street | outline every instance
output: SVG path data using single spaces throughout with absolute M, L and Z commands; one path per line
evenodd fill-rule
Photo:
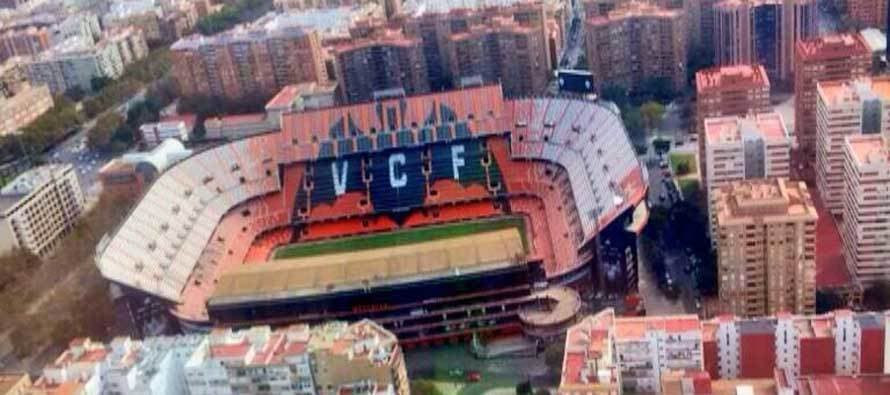
M 98 182 L 98 172 L 106 163 L 112 159 L 114 155 L 90 151 L 86 144 L 87 134 L 95 126 L 96 120 L 95 118 L 84 123 L 79 131 L 47 152 L 43 157 L 46 162 L 51 163 L 71 164 L 77 174 L 79 182 L 87 200 L 97 199 L 101 191 Z M 116 107 L 115 111 L 124 117 L 132 104 L 144 100 L 147 89 L 143 88 L 124 103 Z

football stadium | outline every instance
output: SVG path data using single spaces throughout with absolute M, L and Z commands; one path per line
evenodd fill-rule
M 132 315 L 137 322 L 161 311 L 174 318 L 186 332 L 214 327 L 372 318 L 407 342 L 428 342 L 486 332 L 522 331 L 523 320 L 544 326 L 555 324 L 578 306 L 565 305 L 562 295 L 595 292 L 636 292 L 637 236 L 646 219 L 646 175 L 633 150 L 618 113 L 607 104 L 568 98 L 505 99 L 496 85 L 281 115 L 281 130 L 214 146 L 176 164 L 158 177 L 122 225 L 99 243 L 96 260 L 100 273 L 133 297 Z M 540 313 L 541 305 L 551 306 L 552 314 Z

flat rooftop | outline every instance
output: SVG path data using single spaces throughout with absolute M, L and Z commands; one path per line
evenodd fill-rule
M 662 331 L 670 333 L 675 333 L 695 331 L 701 331 L 701 322 L 696 315 L 677 315 L 675 316 L 622 317 L 616 318 L 614 323 L 616 341 L 629 340 L 636 340 L 644 338 L 647 332 L 654 331 Z
M 447 13 L 454 10 L 476 10 L 495 7 L 506 7 L 522 3 L 532 3 L 534 0 L 407 0 L 402 4 L 401 13 L 412 16 L 419 16 L 425 14 Z
M 70 167 L 70 165 L 56 165 L 50 164 L 31 169 L 19 175 L 0 190 L 0 212 L 12 206 L 20 199 L 26 196 L 34 190 L 39 188 Z
M 846 138 L 845 144 L 859 168 L 860 166 L 886 166 L 890 165 L 890 151 L 887 147 L 887 143 L 881 135 L 852 135 Z
M 765 68 L 761 65 L 758 64 L 754 65 L 742 65 L 720 66 L 713 67 L 701 70 L 696 73 L 696 89 L 699 94 L 732 90 L 765 88 L 769 89 L 770 83 Z
M 863 77 L 855 80 L 839 81 L 826 81 L 817 83 L 817 91 L 824 101 L 830 105 L 834 106 L 846 103 L 860 102 L 862 100 L 874 98 L 878 98 L 884 101 L 890 101 L 890 76 L 882 76 L 878 77 Z
M 354 252 L 320 255 L 275 261 L 260 265 L 242 265 L 222 274 L 214 292 L 208 301 L 208 305 L 234 303 L 247 300 L 303 297 L 333 292 L 385 285 L 464 272 L 477 271 L 513 265 L 515 256 L 525 251 L 519 229 L 511 228 L 427 242 Z
M 778 221 L 803 220 L 817 221 L 818 215 L 807 187 L 803 182 L 795 181 L 789 181 L 783 178 L 770 178 L 766 179 L 756 179 L 734 182 L 723 186 L 717 189 L 716 202 L 716 214 L 718 226 L 723 225 L 732 225 L 749 221 L 755 218 L 774 219 Z
M 651 4 L 639 2 L 625 3 L 611 11 L 606 15 L 599 15 L 593 16 L 587 19 L 587 23 L 593 25 L 600 25 L 616 21 L 640 17 L 677 18 L 681 18 L 682 14 L 679 10 L 665 9 Z
M 705 119 L 704 124 L 706 144 L 717 144 L 736 143 L 746 139 L 754 138 L 762 140 L 767 143 L 790 143 L 788 133 L 780 113 L 771 112 L 761 114 L 742 116 L 730 116 Z
M 839 34 L 824 36 L 812 39 L 797 41 L 796 46 L 797 53 L 804 61 L 813 61 L 846 58 L 857 55 L 869 55 L 871 51 L 860 33 L 844 33 Z

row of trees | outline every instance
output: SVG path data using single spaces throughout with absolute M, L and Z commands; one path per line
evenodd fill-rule
M 239 23 L 243 23 L 254 19 L 271 9 L 272 3 L 270 0 L 238 0 L 231 2 L 227 2 L 220 11 L 204 17 L 198 20 L 196 27 L 199 32 L 204 35 L 213 35 L 230 29 Z
M 85 121 L 93 118 L 130 97 L 148 84 L 166 75 L 170 68 L 169 50 L 154 50 L 146 58 L 127 66 L 121 79 L 114 81 L 99 78 L 94 81 L 95 86 L 102 88 L 97 94 L 82 101 L 82 111 L 78 111 L 76 104 L 71 98 L 61 95 L 54 98 L 55 104 L 53 108 L 22 129 L 22 134 L 0 136 L 0 162 L 7 162 L 30 155 L 37 155 L 44 152 L 73 132 Z

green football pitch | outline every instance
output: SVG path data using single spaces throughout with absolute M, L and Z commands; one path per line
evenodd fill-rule
M 524 250 L 528 251 L 524 220 L 520 217 L 504 217 L 496 219 L 462 222 L 449 224 L 414 228 L 383 233 L 342 238 L 324 241 L 292 244 L 278 248 L 273 255 L 273 259 L 288 259 L 319 255 L 359 251 L 432 241 L 510 228 L 517 228 L 521 236 Z

